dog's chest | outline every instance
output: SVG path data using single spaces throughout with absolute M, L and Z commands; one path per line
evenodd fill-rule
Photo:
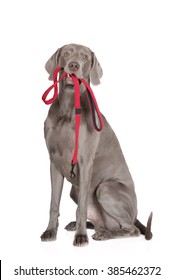
M 76 175 L 76 179 L 71 179 L 70 175 L 72 158 L 74 153 L 75 145 L 75 140 L 76 136 L 75 131 L 75 118 L 73 118 L 69 121 L 64 119 L 62 119 L 56 122 L 54 119 L 49 116 L 45 123 L 45 138 L 50 157 L 50 159 L 60 171 L 65 178 L 69 181 L 74 184 L 78 182 L 79 178 L 79 164 L 76 165 L 74 171 Z M 78 140 L 78 164 L 80 159 L 84 161 L 89 162 L 90 158 L 94 156 L 95 151 L 96 147 L 95 147 L 98 141 L 99 134 L 93 131 L 89 130 L 86 118 L 82 115 Z M 93 145 L 90 144 L 93 143 Z
M 54 126 L 52 125 L 47 122 L 45 128 L 45 138 L 50 157 L 50 158 L 61 171 L 66 178 L 67 172 L 69 175 L 71 165 L 72 155 L 73 157 L 75 134 L 74 125 L 70 122 L 62 122 L 58 123 Z

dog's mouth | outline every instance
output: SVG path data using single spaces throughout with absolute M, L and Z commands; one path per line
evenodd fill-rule
M 67 74 L 67 76 L 65 80 L 67 86 L 68 85 L 74 86 L 73 80 L 72 79 L 70 75 L 71 74 Z
M 67 75 L 65 79 L 64 80 L 64 85 L 69 87 L 71 87 L 69 88 L 74 87 L 74 83 L 72 77 L 71 79 L 71 74 L 66 73 L 68 74 Z M 81 82 L 79 78 L 78 81 L 79 79 L 79 84 L 81 84 Z

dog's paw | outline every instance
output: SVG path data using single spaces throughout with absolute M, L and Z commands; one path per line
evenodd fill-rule
M 43 233 L 40 238 L 41 238 L 41 241 L 52 241 L 56 240 L 57 232 L 57 231 L 53 229 L 48 229 L 50 230 L 47 230 L 44 232 Z
M 100 230 L 98 231 L 93 235 L 92 236 L 93 239 L 97 241 L 101 241 L 111 239 L 112 237 L 112 233 L 110 231 L 104 230 Z
M 71 222 L 64 228 L 68 231 L 75 231 L 76 229 L 76 222 L 74 221 L 72 222 Z
M 76 234 L 74 240 L 73 245 L 79 247 L 80 247 L 88 245 L 88 236 L 85 234 L 78 234 L 77 236 Z

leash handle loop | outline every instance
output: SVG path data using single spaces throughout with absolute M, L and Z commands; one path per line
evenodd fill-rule
M 87 90 L 86 93 L 90 107 L 90 109 L 92 117 L 94 128 L 99 132 L 104 129 L 104 124 L 102 116 L 100 111 L 94 94 L 91 87 L 89 85 L 84 79 L 81 79 L 81 81 L 85 86 Z M 97 125 L 95 113 L 96 111 L 100 124 L 100 126 Z
M 57 80 L 57 76 L 61 69 L 61 67 L 57 67 L 59 68 L 56 68 L 53 74 L 53 81 L 54 81 L 52 85 L 46 90 L 42 96 L 42 99 L 45 104 L 48 105 L 52 104 L 58 96 L 58 84 L 63 78 L 67 76 L 67 74 L 65 73 L 61 76 L 59 80 Z M 53 97 L 47 100 L 46 99 L 48 95 L 53 88 L 54 88 L 54 92 Z

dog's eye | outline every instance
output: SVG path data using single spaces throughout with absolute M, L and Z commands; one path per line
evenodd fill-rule
M 64 55 L 65 57 L 69 56 L 69 52 L 65 52 Z
M 88 55 L 83 55 L 84 60 L 88 60 Z

